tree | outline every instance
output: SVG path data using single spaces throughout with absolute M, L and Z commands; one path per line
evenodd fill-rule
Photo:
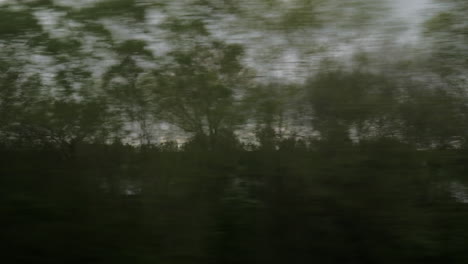
M 426 149 L 433 148 L 437 148 L 441 149 L 459 147 L 466 135 L 466 97 L 465 92 L 456 92 L 455 90 L 449 91 L 440 87 L 434 89 L 414 85 L 411 87 L 407 88 L 406 95 L 399 109 L 402 126 L 402 134 L 405 141 L 414 145 L 418 148 L 422 148 Z
M 146 82 L 151 86 L 156 99 L 156 103 L 165 120 L 178 126 L 187 132 L 193 133 L 200 139 L 206 138 L 206 147 L 213 150 L 223 136 L 229 135 L 242 120 L 239 114 L 240 106 L 239 100 L 242 96 L 242 91 L 247 84 L 244 77 L 245 69 L 241 62 L 243 51 L 242 46 L 213 41 L 204 45 L 197 44 L 188 50 L 175 51 L 171 53 L 172 63 L 165 65 L 155 72 Z
M 140 145 L 146 145 L 151 143 L 153 137 L 151 127 L 154 122 L 156 116 L 151 93 L 147 86 L 143 85 L 140 81 L 146 70 L 141 64 L 142 61 L 153 59 L 152 53 L 146 49 L 146 43 L 138 40 L 127 40 L 115 47 L 118 57 L 118 62 L 110 67 L 103 76 L 103 85 L 105 92 L 112 104 L 114 111 L 122 118 L 122 122 L 133 125 L 132 127 L 138 134 L 138 138 Z
M 397 87 L 387 76 L 361 71 L 355 71 L 349 72 L 341 70 L 323 72 L 318 74 L 309 80 L 306 85 L 312 110 L 314 128 L 320 132 L 320 136 L 324 141 L 341 142 L 349 142 L 351 139 L 351 130 L 354 130 L 354 139 L 362 139 L 366 137 L 374 135 L 379 136 L 390 136 L 395 133 L 397 101 L 399 92 Z
M 261 148 L 270 149 L 275 149 L 280 141 L 284 138 L 293 135 L 297 127 L 299 122 L 297 115 L 302 105 L 300 100 L 301 92 L 299 88 L 295 85 L 287 84 L 272 83 L 266 85 L 260 84 L 252 87 L 247 90 L 244 102 L 244 108 L 247 114 L 249 123 L 255 125 L 255 133 Z
M 58 151 L 62 157 L 66 159 L 73 158 L 76 154 L 78 145 L 86 142 L 91 143 L 105 143 L 109 134 L 113 133 L 108 114 L 107 105 L 98 98 L 87 98 L 80 102 L 64 101 L 48 98 L 49 99 L 35 102 L 35 106 L 22 113 L 22 115 L 10 130 L 13 134 L 14 142 L 25 144 L 29 148 L 46 148 Z
M 460 0 L 451 0 L 449 1 L 441 1 L 446 7 L 444 11 L 440 12 L 426 21 L 425 26 L 425 35 L 432 45 L 432 55 L 430 65 L 433 70 L 445 77 L 465 75 L 468 64 L 468 27 L 466 23 L 466 14 L 468 11 L 468 2 Z

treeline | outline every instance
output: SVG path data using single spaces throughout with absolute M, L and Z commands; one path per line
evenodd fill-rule
M 77 7 L 48 1 L 11 2 L 0 6 L 1 21 L 6 26 L 0 26 L 0 143 L 3 149 L 53 149 L 67 157 L 73 156 L 78 145 L 108 145 L 118 142 L 144 148 L 155 147 L 174 150 L 195 149 L 203 150 L 232 149 L 252 150 L 261 149 L 274 150 L 292 148 L 313 150 L 326 145 L 332 148 L 382 140 L 399 142 L 418 150 L 465 148 L 468 133 L 466 81 L 464 77 L 464 29 L 460 13 L 466 5 L 456 0 L 448 13 L 442 13 L 429 19 L 424 26 L 425 37 L 431 44 L 424 55 L 410 56 L 411 51 L 381 50 L 394 58 L 390 60 L 371 52 L 356 53 L 353 59 L 324 62 L 322 66 L 308 72 L 309 76 L 305 82 L 261 78 L 256 72 L 265 72 L 264 66 L 252 64 L 252 45 L 216 37 L 220 29 L 213 26 L 212 22 L 226 23 L 223 19 L 230 15 L 241 29 L 249 33 L 252 26 L 248 18 L 269 19 L 260 12 L 252 17 L 254 10 L 266 10 L 279 12 L 278 28 L 259 25 L 254 27 L 257 31 L 274 33 L 281 37 L 289 31 L 295 32 L 298 27 L 313 30 L 326 26 L 311 22 L 310 14 L 299 10 L 312 10 L 324 4 L 320 1 L 296 1 L 288 8 L 280 1 L 263 1 L 231 3 L 191 1 L 181 8 L 159 2 L 126 0 L 111 0 Z M 384 6 L 362 5 L 366 1 L 355 1 L 348 8 L 361 10 L 358 16 L 348 21 L 359 31 L 358 23 L 375 19 Z M 144 27 L 146 40 L 131 35 L 120 39 L 104 19 L 135 29 Z M 314 16 L 334 17 L 344 10 L 329 7 Z M 166 16 L 156 25 L 149 22 L 151 11 L 157 11 Z M 43 20 L 48 17 L 55 17 L 56 21 L 48 26 Z M 299 35 L 302 41 L 311 40 L 307 35 Z M 155 51 L 155 45 L 162 49 L 168 52 Z M 208 15 L 208 9 L 219 16 Z M 155 36 L 150 29 L 159 30 Z
M 8 67 L 8 62 L 4 62 L 1 77 L 0 103 L 1 113 L 0 141 L 4 149 L 55 149 L 66 156 L 72 156 L 77 146 L 85 144 L 110 144 L 117 142 L 145 147 L 159 146 L 163 149 L 179 150 L 193 148 L 204 150 L 227 149 L 313 149 L 320 145 L 336 146 L 353 145 L 371 141 L 390 140 L 411 146 L 415 149 L 464 149 L 467 135 L 467 96 L 463 85 L 439 81 L 429 83 L 429 78 L 411 79 L 392 70 L 388 73 L 360 67 L 321 69 L 302 84 L 260 83 L 251 80 L 251 72 L 242 61 L 243 47 L 218 41 L 193 45 L 189 49 L 171 52 L 166 63 L 155 68 L 138 66 L 138 52 L 144 53 L 144 42 L 128 41 L 117 48 L 123 54 L 120 63 L 111 67 L 98 78 L 83 68 L 75 68 L 59 73 L 53 82 L 47 84 L 39 74 L 33 75 L 22 68 Z M 162 126 L 167 130 L 157 129 Z

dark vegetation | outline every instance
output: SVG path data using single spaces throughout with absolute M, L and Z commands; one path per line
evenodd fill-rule
M 111 31 L 97 20 L 115 16 L 134 28 L 142 25 L 147 7 L 138 1 L 117 0 L 77 9 L 55 5 L 53 1 L 29 1 L 0 7 L 0 184 L 0 235 L 1 261 L 5 263 L 374 263 L 468 263 L 468 206 L 463 188 L 454 191 L 454 185 L 463 186 L 468 172 L 468 99 L 465 74 L 466 64 L 466 25 L 459 22 L 467 5 L 459 1 L 453 1 L 458 7 L 448 13 L 437 15 L 426 23 L 427 38 L 434 38 L 431 55 L 411 63 L 398 61 L 381 66 L 367 53 L 350 66 L 345 63 L 324 64 L 303 82 L 255 81 L 255 72 L 245 60 L 247 47 L 213 37 L 203 19 L 168 17 L 162 26 L 173 50 L 156 57 L 146 41 L 133 39 L 115 41 Z M 54 37 L 42 27 L 33 11 L 64 11 L 63 17 L 82 25 L 65 37 Z M 321 20 L 302 17 L 301 4 L 310 8 L 321 1 L 293 1 L 298 6 L 288 11 L 275 26 L 301 28 Z M 200 1 L 195 4 L 225 15 L 242 15 L 241 6 L 229 1 Z M 449 51 L 440 37 L 460 36 Z M 27 59 L 36 54 L 43 56 L 39 69 Z M 86 47 L 86 36 L 96 39 L 94 50 Z M 95 67 L 107 57 L 113 57 L 111 65 Z M 274 10 L 275 1 L 269 1 L 269 6 Z
M 2 239 L 3 257 L 14 263 L 152 263 L 157 262 L 184 263 L 273 263 L 315 261 L 325 263 L 413 263 L 466 262 L 467 206 L 455 200 L 447 187 L 449 180 L 458 179 L 466 173 L 466 154 L 462 151 L 413 151 L 405 145 L 394 142 L 373 142 L 362 146 L 314 151 L 299 149 L 272 151 L 191 151 L 175 152 L 153 148 L 143 150 L 118 144 L 82 146 L 74 160 L 64 160 L 51 152 L 3 152 L 1 165 Z

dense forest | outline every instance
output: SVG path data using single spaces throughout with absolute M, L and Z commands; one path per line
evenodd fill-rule
M 412 263 L 468 263 L 468 102 L 468 27 L 465 20 L 468 1 L 409 0 L 426 7 L 418 14 L 400 1 L 366 0 L 174 0 L 16 1 L 0 1 L 0 242 L 4 263 Z M 409 14 L 405 21 L 399 15 Z

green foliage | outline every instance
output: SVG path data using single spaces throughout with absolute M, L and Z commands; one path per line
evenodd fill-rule
M 454 14 L 450 13 L 445 13 L 445 12 L 437 15 L 426 22 L 427 33 L 446 32 L 450 31 L 449 30 L 455 23 L 456 22 Z
M 115 48 L 116 52 L 121 56 L 141 55 L 146 56 L 151 58 L 152 57 L 152 53 L 150 51 L 146 50 L 147 43 L 141 40 L 127 40 L 122 43 Z
M 107 0 L 103 1 L 98 1 L 94 6 L 82 8 L 72 13 L 72 17 L 76 17 L 80 19 L 93 20 L 98 18 L 115 17 L 122 17 L 122 16 L 134 19 L 138 21 L 144 20 L 145 13 L 145 9 L 144 5 L 138 3 L 138 1 L 132 0 Z
M 77 51 L 81 48 L 81 44 L 79 41 L 75 40 L 54 39 L 50 39 L 46 44 L 46 51 L 49 52 L 54 55 L 57 54 L 64 54 L 62 53 L 68 54 L 72 54 Z
M 38 22 L 32 14 L 27 10 L 11 10 L 4 6 L 0 6 L 0 36 L 3 38 L 23 36 L 29 33 L 35 33 L 41 30 L 41 27 Z
M 82 261 L 110 262 L 133 261 L 137 263 L 167 262 L 196 263 L 203 261 L 209 263 L 283 263 L 294 258 L 295 262 L 360 263 L 367 261 L 391 263 L 437 262 L 442 259 L 466 260 L 463 241 L 467 237 L 465 205 L 454 200 L 442 187 L 448 181 L 438 178 L 439 173 L 456 175 L 451 164 L 443 164 L 435 169 L 422 164 L 424 153 L 416 152 L 406 146 L 383 142 L 367 142 L 365 147 L 331 157 L 315 152 L 287 152 L 163 152 L 159 149 L 149 149 L 144 153 L 124 144 L 82 146 L 86 154 L 71 162 L 59 162 L 46 152 L 24 156 L 11 152 L 0 161 L 1 184 L 6 188 L 0 195 L 4 204 L 0 209 L 3 216 L 3 234 L 9 243 L 2 243 L 2 247 L 9 249 L 4 254 L 4 259 L 18 262 L 27 259 L 39 262 Z M 34 232 L 38 227 L 44 232 Z
M 218 42 L 213 42 L 206 46 L 195 46 L 190 50 L 170 53 L 174 62 L 155 72 L 147 81 L 151 86 L 156 99 L 156 104 L 167 121 L 173 123 L 188 132 L 207 136 L 212 149 L 221 130 L 232 131 L 241 120 L 241 116 L 237 115 L 239 105 L 234 94 L 243 89 L 242 84 L 243 80 L 242 72 L 243 68 L 239 61 L 243 50 L 237 45 L 229 45 Z
M 468 50 L 466 47 L 468 43 L 468 28 L 465 22 L 465 15 L 468 10 L 468 6 L 465 1 L 452 0 L 454 1 L 448 1 L 449 8 L 445 11 L 439 13 L 426 21 L 425 26 L 425 36 L 432 41 L 434 46 L 433 51 L 433 57 L 436 62 L 431 65 L 435 71 L 442 75 L 443 77 L 458 76 L 464 74 L 464 70 L 468 64 L 468 60 L 466 60 Z
M 161 25 L 161 28 L 169 30 L 172 33 L 176 35 L 183 35 L 185 34 L 197 36 L 198 35 L 203 36 L 207 36 L 210 34 L 206 28 L 205 24 L 202 20 L 198 19 L 183 20 L 179 18 L 173 17 L 169 17 L 165 23 Z
M 392 122 L 397 118 L 395 114 L 395 109 L 397 109 L 399 92 L 396 85 L 391 83 L 386 76 L 358 71 L 348 72 L 340 71 L 323 72 L 310 79 L 306 87 L 308 89 L 309 99 L 313 112 L 313 122 L 314 128 L 318 130 L 325 139 L 335 137 L 343 138 L 341 140 L 349 139 L 349 131 L 353 126 L 362 137 L 367 133 L 382 135 L 391 134 L 380 130 L 393 129 L 384 123 Z
M 423 87 L 419 88 L 413 86 L 409 95 L 401 107 L 401 117 L 404 124 L 403 132 L 408 141 L 414 143 L 419 147 L 428 148 L 434 147 L 439 148 L 449 148 L 458 147 L 466 132 L 465 122 L 466 118 L 466 102 L 462 99 L 461 94 L 450 93 L 442 88 L 431 90 Z

